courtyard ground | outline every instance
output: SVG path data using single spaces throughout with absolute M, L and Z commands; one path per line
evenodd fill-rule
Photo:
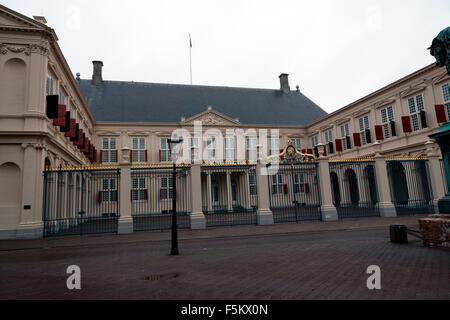
M 0 241 L 0 299 L 183 299 L 216 300 L 279 299 L 284 300 L 317 299 L 450 299 L 450 250 L 441 248 L 424 248 L 420 240 L 409 237 L 410 243 L 402 245 L 389 243 L 389 224 L 402 223 L 413 229 L 418 229 L 417 221 L 421 216 L 413 216 L 390 218 L 369 218 L 328 222 L 309 222 L 263 226 L 248 226 L 217 228 L 205 230 L 184 230 L 179 233 L 180 256 L 170 256 L 170 232 L 137 233 L 128 235 L 111 235 L 81 236 L 34 240 Z M 81 269 L 81 290 L 69 291 L 66 286 L 67 275 L 66 270 L 69 265 L 78 265 Z M 368 290 L 366 268 L 371 265 L 378 265 L 381 269 L 381 290 Z

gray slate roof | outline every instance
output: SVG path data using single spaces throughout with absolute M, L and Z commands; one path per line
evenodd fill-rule
M 281 90 L 257 89 L 211 86 L 183 85 L 112 81 L 104 81 L 98 86 L 92 84 L 90 80 L 77 79 L 79 86 L 94 116 L 97 121 L 120 122 L 171 122 L 178 123 L 183 116 L 187 119 L 205 111 L 210 104 L 215 110 L 231 118 L 238 118 L 241 123 L 248 124 L 283 125 L 305 125 L 327 114 L 326 112 L 300 92 L 293 91 L 284 94 Z

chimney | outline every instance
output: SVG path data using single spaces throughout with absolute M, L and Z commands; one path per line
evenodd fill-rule
M 103 81 L 102 76 L 102 72 L 103 62 L 101 61 L 93 61 L 93 71 L 92 80 L 92 84 L 96 85 L 100 85 L 102 82 Z
M 288 74 L 284 74 L 284 73 L 279 76 L 280 82 L 280 90 L 281 90 L 285 93 L 290 93 L 290 90 L 288 78 Z

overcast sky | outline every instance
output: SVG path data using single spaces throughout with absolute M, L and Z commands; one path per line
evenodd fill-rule
M 28 16 L 43 15 L 59 37 L 59 44 L 74 74 L 79 71 L 84 79 L 92 77 L 92 60 L 104 61 L 103 78 L 107 80 L 140 81 L 147 82 L 189 84 L 189 34 L 192 35 L 193 83 L 201 85 L 279 89 L 279 74 L 288 73 L 292 91 L 298 84 L 303 93 L 329 113 L 435 61 L 427 49 L 438 32 L 450 25 L 450 0 L 411 0 L 367 1 L 363 0 L 255 1 L 238 0 L 208 1 L 81 0 L 77 1 L 45 0 L 0 0 L 1 4 Z

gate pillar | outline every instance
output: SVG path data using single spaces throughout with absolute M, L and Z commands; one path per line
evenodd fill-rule
M 391 185 L 389 179 L 387 169 L 386 159 L 382 156 L 378 154 L 374 155 L 375 165 L 375 172 L 378 194 L 379 192 L 379 208 L 381 217 L 393 217 L 397 216 L 396 209 L 391 199 L 390 186 Z
M 132 189 L 131 180 L 131 163 L 124 161 L 120 163 L 120 190 L 119 188 L 120 209 L 119 207 L 120 216 L 118 224 L 118 234 L 126 234 L 133 233 L 133 221 L 131 213 L 131 207 L 130 190 Z
M 328 159 L 319 158 L 318 168 L 319 184 L 320 188 L 322 221 L 338 221 L 338 216 L 336 208 L 333 204 L 330 173 Z
M 201 176 L 201 164 L 191 164 L 191 177 L 190 181 L 191 185 L 190 187 L 191 191 L 191 205 L 192 205 L 190 218 L 191 222 L 191 229 L 206 229 L 206 222 L 205 217 L 202 210 L 202 199 Z
M 256 166 L 257 194 L 258 207 L 257 212 L 257 221 L 258 225 L 273 225 L 274 223 L 273 214 L 270 208 L 268 177 L 267 179 L 268 172 L 265 164 L 258 161 Z
M 438 205 L 438 201 L 445 196 L 446 192 L 445 191 L 445 187 L 440 163 L 439 156 L 433 153 L 427 155 L 428 159 L 429 179 L 430 179 L 432 192 L 433 204 L 435 208 L 435 213 L 439 212 Z

